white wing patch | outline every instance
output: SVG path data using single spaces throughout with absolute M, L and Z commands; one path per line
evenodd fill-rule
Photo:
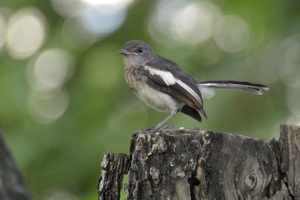
M 196 92 L 186 84 L 180 80 L 178 79 L 176 79 L 176 83 L 177 83 L 183 88 L 191 94 L 200 102 L 202 102 L 201 98 L 200 98 Z
M 145 68 L 145 69 L 149 71 L 151 75 L 156 75 L 160 76 L 163 81 L 164 81 L 167 86 L 174 85 L 176 83 L 176 79 L 172 74 L 171 72 L 165 71 L 154 69 L 146 65 Z
M 178 84 L 185 90 L 192 95 L 200 102 L 202 102 L 201 98 L 198 95 L 193 89 L 186 84 L 180 80 L 174 77 L 172 73 L 167 71 L 157 70 L 159 69 L 154 69 L 146 65 L 145 68 L 145 70 L 148 70 L 151 75 L 156 75 L 160 76 L 163 81 L 164 81 L 167 86 L 173 85 L 177 83 Z

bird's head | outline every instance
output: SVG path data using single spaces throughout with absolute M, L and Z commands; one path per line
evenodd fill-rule
M 151 60 L 155 55 L 151 47 L 143 41 L 139 40 L 130 40 L 125 44 L 124 48 L 119 51 L 119 53 L 124 55 L 125 59 L 129 59 L 136 65 L 143 65 Z

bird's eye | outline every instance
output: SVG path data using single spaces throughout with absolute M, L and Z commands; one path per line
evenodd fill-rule
M 137 51 L 139 52 L 137 53 L 142 53 L 143 51 L 143 47 L 139 47 Z

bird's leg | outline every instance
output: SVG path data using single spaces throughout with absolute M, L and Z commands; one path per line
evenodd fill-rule
M 176 114 L 178 114 L 176 113 L 180 110 L 175 110 L 173 111 L 164 119 L 158 124 L 155 126 L 151 128 L 150 127 L 150 131 L 153 131 L 154 132 L 159 130 L 165 122 L 166 122 Z
M 166 122 L 181 110 L 179 109 L 177 110 L 172 111 L 169 115 L 158 124 L 156 126 L 149 128 L 147 128 L 136 131 L 135 132 L 135 133 L 150 132 L 148 131 L 155 132 L 162 128 L 162 125 Z

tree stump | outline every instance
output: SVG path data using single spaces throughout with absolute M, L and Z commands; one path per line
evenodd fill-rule
M 123 176 L 119 173 L 126 173 L 129 169 L 129 182 L 125 184 L 126 199 L 131 200 L 163 199 L 182 200 L 213 199 L 270 199 L 274 200 L 291 199 L 300 199 L 300 127 L 294 126 L 282 125 L 280 131 L 280 137 L 279 141 L 261 139 L 226 133 L 198 130 L 187 130 L 165 129 L 159 132 L 146 132 L 134 134 L 131 141 L 131 152 L 129 156 L 124 155 L 108 159 L 113 154 L 107 154 L 102 162 L 109 163 L 109 168 L 102 166 L 102 176 L 99 180 L 99 186 L 105 187 L 109 185 L 105 198 L 99 189 L 99 199 L 117 199 L 120 197 L 115 194 L 120 192 Z M 116 177 L 106 182 L 106 176 Z M 112 184 L 112 180 L 117 183 Z

